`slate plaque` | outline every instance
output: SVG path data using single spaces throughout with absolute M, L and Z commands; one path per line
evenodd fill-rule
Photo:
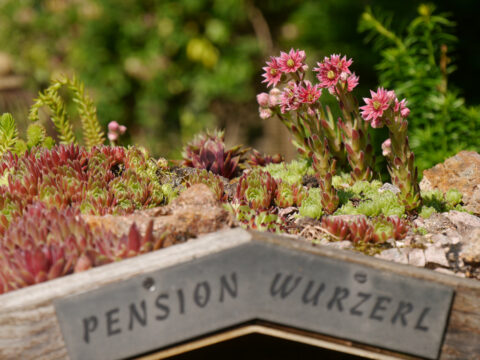
M 426 358 L 434 359 L 438 357 L 454 291 L 448 287 L 373 269 L 267 243 L 251 242 L 228 250 L 103 287 L 97 290 L 55 301 L 56 311 L 71 359 L 121 359 L 147 352 L 254 319 L 260 319 Z

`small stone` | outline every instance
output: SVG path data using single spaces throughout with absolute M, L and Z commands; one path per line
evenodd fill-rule
M 379 254 L 375 255 L 375 257 L 385 260 L 404 264 L 408 264 L 408 256 L 407 256 L 409 249 L 403 248 L 400 249 L 394 248 L 390 249 L 388 249 L 383 251 Z
M 412 249 L 408 255 L 408 263 L 411 265 L 419 267 L 425 267 L 426 261 L 425 254 L 423 250 L 421 249 Z
M 379 189 L 378 191 L 381 192 L 389 191 L 395 194 L 399 193 L 400 191 L 400 189 L 396 186 L 390 183 L 384 183 Z
M 218 203 L 216 198 L 212 191 L 204 184 L 196 184 L 183 191 L 177 198 L 173 200 L 171 206 L 173 207 L 177 206 L 196 205 L 202 206 L 215 205 Z
M 461 249 L 459 253 L 459 257 L 466 263 L 472 265 L 480 264 L 480 229 L 476 228 L 468 235 L 462 239 L 462 245 Z
M 472 228 L 480 228 L 480 218 L 465 212 L 451 211 L 442 215 L 450 220 L 456 227 L 459 232 L 463 233 L 470 232 Z
M 444 251 L 442 247 L 436 246 L 428 246 L 426 250 L 425 251 L 425 257 L 427 265 L 427 266 L 431 266 L 435 267 L 438 266 L 449 267 L 449 263 L 446 257 L 445 251 Z

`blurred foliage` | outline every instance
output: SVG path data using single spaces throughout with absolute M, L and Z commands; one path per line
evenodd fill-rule
M 332 53 L 342 53 L 354 59 L 353 69 L 360 76 L 359 95 L 364 97 L 377 83 L 377 76 L 372 67 L 381 57 L 362 43 L 363 35 L 357 32 L 358 20 L 367 5 L 378 6 L 394 13 L 396 23 L 401 30 L 415 14 L 417 0 L 390 1 L 386 0 L 101 0 L 0 0 L 0 50 L 13 56 L 14 72 L 25 77 L 28 89 L 34 94 L 47 88 L 52 78 L 57 79 L 59 74 L 70 76 L 75 72 L 97 104 L 99 121 L 104 128 L 111 120 L 127 126 L 130 138 L 124 139 L 147 146 L 155 156 L 179 157 L 182 143 L 191 139 L 196 132 L 210 128 L 227 126 L 227 141 L 229 136 L 229 122 L 237 125 L 250 143 L 262 135 L 262 124 L 258 116 L 254 95 L 262 90 L 261 67 L 267 57 L 292 47 L 305 49 L 311 59 L 319 60 Z M 473 1 L 452 3 L 448 0 L 436 0 L 441 8 L 454 8 L 464 15 L 471 16 Z M 475 26 L 475 22 L 463 20 L 459 25 L 463 37 L 473 42 L 476 35 L 467 26 Z M 458 60 L 471 67 L 476 64 L 473 57 L 464 56 Z M 465 68 L 452 78 L 469 79 L 469 69 Z M 381 139 L 377 139 L 378 154 Z M 0 108 L 3 95 L 0 89 Z M 471 48 L 461 44 L 466 51 Z M 19 129 L 21 120 L 17 115 Z
M 252 78 L 255 70 L 252 57 L 259 54 L 259 46 L 251 32 L 243 2 L 234 0 L 182 0 L 162 1 L 140 0 L 24 0 L 7 0 L 0 3 L 0 47 L 14 56 L 17 71 L 28 76 L 32 89 L 45 88 L 51 77 L 58 77 L 59 73 L 71 74 L 74 70 L 88 86 L 98 104 L 98 114 L 103 125 L 114 120 L 134 130 L 133 137 L 141 140 L 156 153 L 166 153 L 174 146 L 178 148 L 182 138 L 189 138 L 204 127 L 214 125 L 216 119 L 207 111 L 212 99 L 223 98 L 244 101 L 255 96 L 247 81 Z
M 359 30 L 368 32 L 368 39 L 372 41 L 375 49 L 381 53 L 381 60 L 376 67 L 378 71 L 380 86 L 395 90 L 399 98 L 407 98 L 411 113 L 409 117 L 409 131 L 411 144 L 416 155 L 416 163 L 421 171 L 434 165 L 462 150 L 469 149 L 478 151 L 480 147 L 478 141 L 480 134 L 480 106 L 470 107 L 465 105 L 465 101 L 459 94 L 459 90 L 448 84 L 448 77 L 456 68 L 449 55 L 458 39 L 452 34 L 455 24 L 446 14 L 434 14 L 434 5 L 419 5 L 418 15 L 407 27 L 404 32 L 396 32 L 390 28 L 392 18 L 382 13 L 374 14 L 369 7 L 363 14 L 360 23 Z

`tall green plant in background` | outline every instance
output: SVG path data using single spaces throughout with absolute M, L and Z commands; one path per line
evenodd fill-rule
M 381 86 L 394 89 L 399 96 L 407 98 L 411 112 L 409 119 L 410 142 L 417 156 L 417 164 L 420 170 L 430 167 L 461 150 L 466 149 L 478 150 L 480 146 L 478 140 L 480 133 L 480 107 L 468 107 L 460 95 L 460 91 L 448 85 L 448 77 L 455 69 L 449 56 L 457 39 L 453 34 L 455 23 L 450 20 L 446 14 L 434 14 L 434 5 L 419 5 L 418 15 L 408 26 L 404 32 L 398 33 L 391 29 L 391 17 L 376 14 L 369 8 L 362 14 L 359 29 L 368 32 L 367 40 L 372 41 L 381 56 L 381 60 L 377 67 Z

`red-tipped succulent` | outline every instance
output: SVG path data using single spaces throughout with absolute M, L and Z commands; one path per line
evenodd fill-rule
M 224 135 L 223 131 L 215 131 L 211 133 L 209 132 L 204 134 L 200 134 L 193 139 L 190 143 L 185 146 L 182 153 L 183 161 L 182 165 L 201 169 L 205 169 L 214 173 L 230 179 L 235 177 L 239 174 L 240 168 L 245 161 L 244 156 L 248 150 L 239 145 L 227 149 L 224 142 Z
M 251 153 L 250 158 L 247 163 L 253 167 L 259 166 L 263 167 L 271 163 L 276 164 L 283 162 L 284 160 L 283 156 L 280 154 L 276 154 L 272 156 L 270 155 L 263 154 L 263 155 L 258 151 L 254 149 L 252 149 Z
M 277 190 L 277 184 L 274 178 L 267 172 L 258 169 L 244 173 L 240 178 L 237 187 L 234 201 L 237 203 L 249 205 L 253 209 L 257 210 L 268 209 L 273 205 L 273 201 Z

